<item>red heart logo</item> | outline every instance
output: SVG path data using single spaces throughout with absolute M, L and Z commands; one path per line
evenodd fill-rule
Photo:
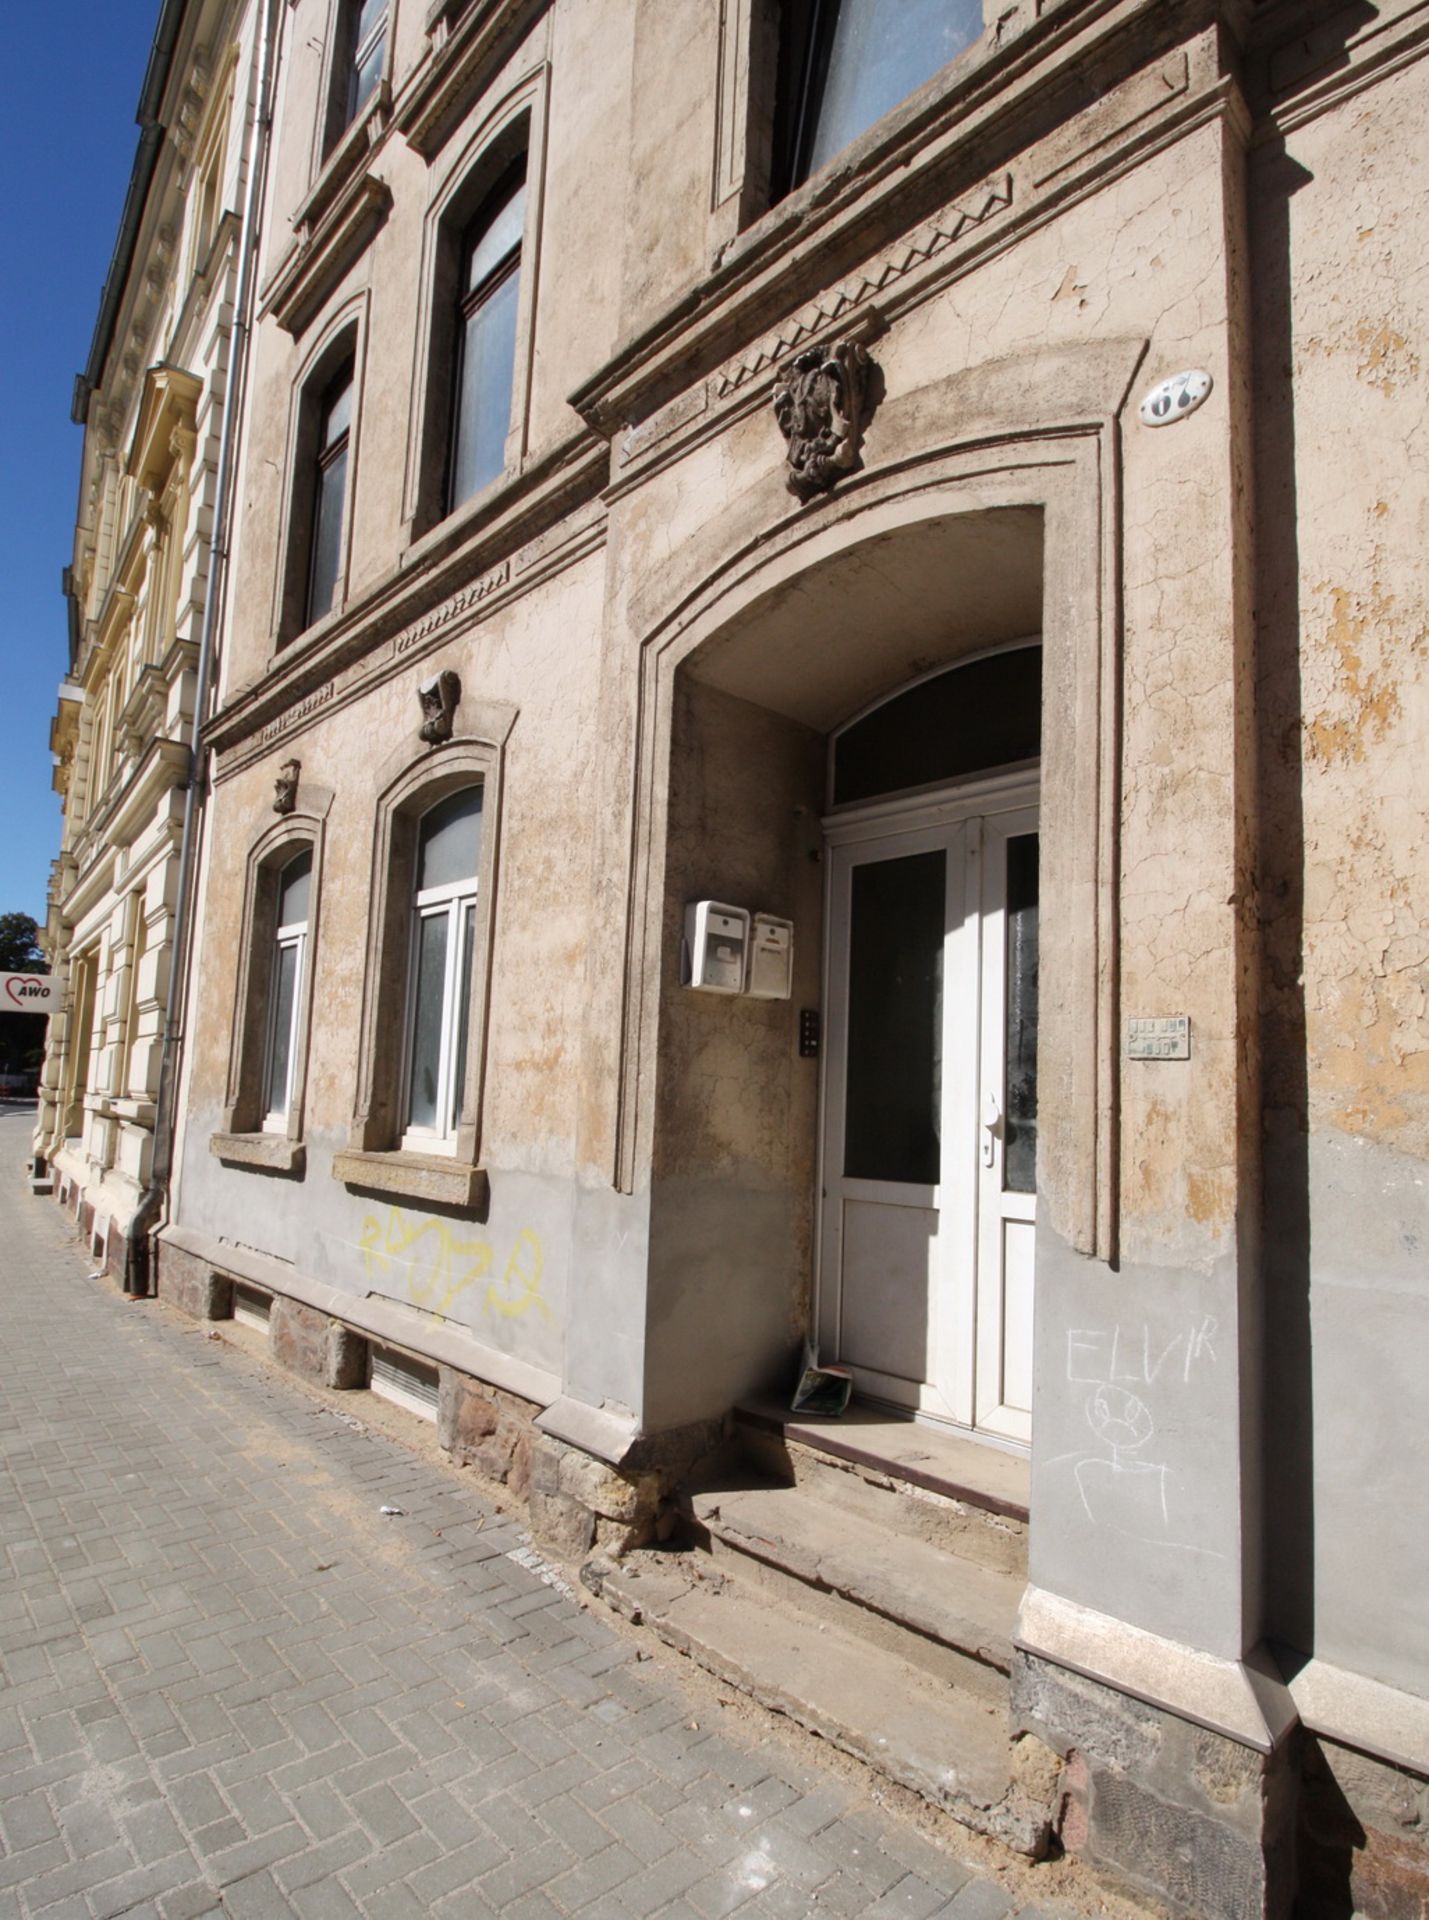
M 46 988 L 49 984 L 47 980 L 38 976 L 13 976 L 5 982 L 7 994 L 17 1006 L 22 1006 L 26 997 L 23 991 L 26 988 Z

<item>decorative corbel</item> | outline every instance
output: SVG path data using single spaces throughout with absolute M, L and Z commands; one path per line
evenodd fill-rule
M 298 759 L 294 758 L 281 764 L 274 785 L 273 812 L 285 816 L 291 814 L 296 806 L 301 763 Z
M 864 346 L 855 340 L 804 350 L 775 380 L 772 397 L 776 420 L 787 443 L 787 488 L 804 502 L 831 490 L 841 477 L 860 468 L 862 439 L 869 412 L 870 373 L 874 366 Z
M 455 711 L 461 697 L 461 683 L 455 671 L 443 670 L 418 687 L 418 696 L 423 717 L 418 736 L 429 745 L 443 744 L 452 737 Z

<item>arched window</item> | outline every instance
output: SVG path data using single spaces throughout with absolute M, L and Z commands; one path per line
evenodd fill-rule
M 432 1151 L 453 1151 L 463 1092 L 469 1031 L 482 821 L 483 788 L 477 784 L 457 789 L 425 813 L 418 822 L 407 1000 L 404 1146 Z
M 499 476 L 505 466 L 515 364 L 522 247 L 526 206 L 526 159 L 523 153 L 491 191 L 463 233 L 453 334 L 452 421 L 446 508 L 450 512 Z
M 885 796 L 943 784 L 965 776 L 1036 759 L 1040 753 L 1042 648 L 1037 642 L 1001 649 L 927 676 L 860 714 L 833 736 L 831 758 L 831 805 L 855 805 Z

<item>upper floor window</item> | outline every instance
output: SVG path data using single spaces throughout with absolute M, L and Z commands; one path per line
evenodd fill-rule
M 429 810 L 418 823 L 407 1015 L 406 1146 L 451 1151 L 461 1107 L 469 1034 L 481 840 L 483 790 L 480 784 L 459 788 Z
M 783 19 L 775 174 L 778 188 L 784 192 L 811 175 L 979 38 L 983 30 L 982 0 L 786 0 Z
M 269 1027 L 265 1066 L 264 1115 L 264 1131 L 286 1132 L 293 1087 L 294 1069 L 299 1053 L 298 1038 L 308 939 L 309 905 L 313 861 L 311 850 L 307 848 L 283 868 L 277 879 L 276 926 L 270 978 Z
M 505 465 L 515 366 L 522 244 L 526 205 L 526 162 L 523 154 L 494 187 L 463 234 L 454 331 L 453 401 L 447 511 L 453 510 L 502 473 Z
M 343 534 L 352 416 L 354 366 L 351 358 L 342 364 L 321 395 L 312 478 L 311 533 L 304 626 L 310 625 L 332 609 L 342 565 Z
M 387 42 L 388 12 L 386 0 L 344 0 L 341 24 L 340 58 L 335 76 L 338 109 L 336 133 L 340 133 L 357 119 L 376 89 L 384 68 Z

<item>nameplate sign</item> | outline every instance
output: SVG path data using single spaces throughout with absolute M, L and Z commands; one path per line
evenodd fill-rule
M 1190 1018 L 1185 1015 L 1132 1018 L 1129 1023 L 1129 1058 L 1142 1060 L 1187 1060 L 1190 1053 Z

